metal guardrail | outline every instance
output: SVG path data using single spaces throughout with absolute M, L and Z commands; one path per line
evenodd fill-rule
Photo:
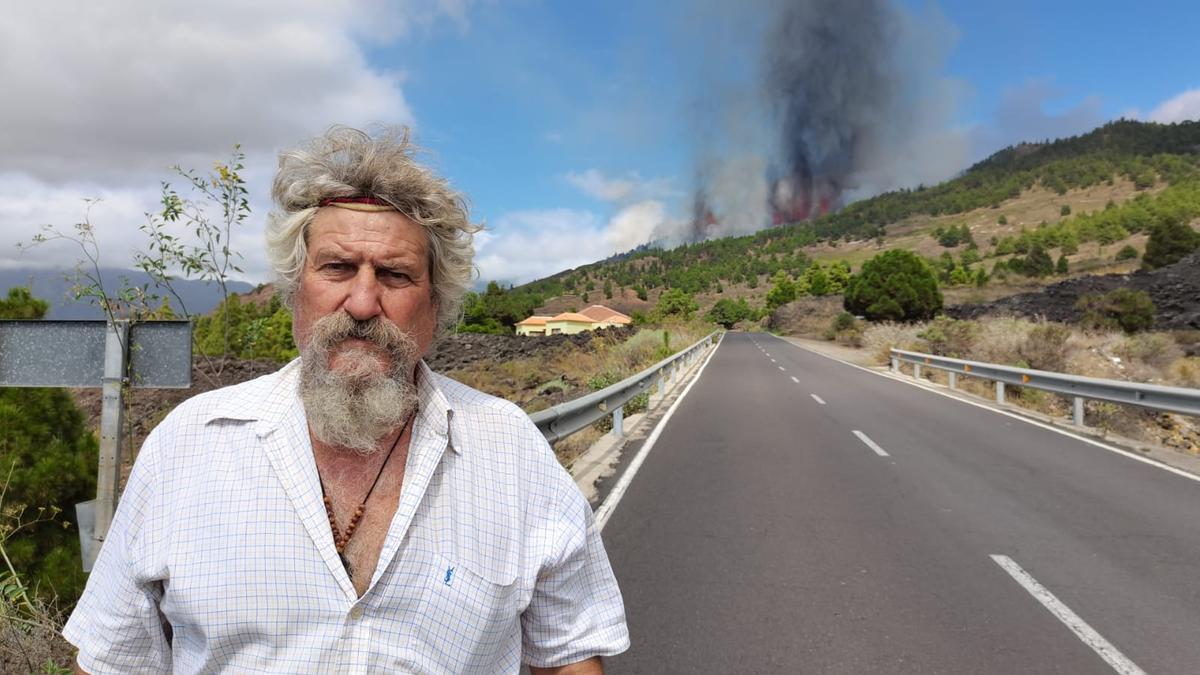
M 618 438 L 623 435 L 623 406 L 630 400 L 656 386 L 661 398 L 665 391 L 665 386 L 668 378 L 675 384 L 681 373 L 703 354 L 703 350 L 719 333 L 715 331 L 686 349 L 653 365 L 637 374 L 603 389 L 532 414 L 531 418 L 549 442 L 557 441 L 579 431 L 606 416 L 612 415 L 613 421 L 613 434 Z
M 1200 416 L 1200 390 L 1088 377 L 964 360 L 901 350 L 891 349 L 891 369 L 898 373 L 901 363 L 913 364 L 915 378 L 919 379 L 922 366 L 949 372 L 949 388 L 955 388 L 957 375 L 966 375 L 995 382 L 997 403 L 1005 403 L 1005 385 L 1027 387 L 1073 397 L 1073 423 L 1081 428 L 1084 424 L 1083 402 L 1087 399 L 1137 406 L 1154 410 Z

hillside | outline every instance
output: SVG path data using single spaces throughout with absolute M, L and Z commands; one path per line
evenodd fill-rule
M 1001 150 L 953 179 L 935 186 L 891 192 L 851 204 L 841 211 L 812 221 L 766 229 L 751 235 L 688 244 L 669 250 L 643 249 L 563 272 L 502 292 L 496 288 L 491 299 L 480 293 L 475 314 L 468 310 L 467 324 L 489 318 L 506 325 L 535 309 L 551 313 L 600 301 L 628 314 L 648 313 L 664 290 L 676 288 L 694 296 L 702 312 L 722 298 L 744 299 L 753 306 L 764 307 L 774 277 L 780 273 L 802 281 L 814 266 L 828 273 L 832 262 L 843 261 L 853 270 L 881 251 L 902 247 L 924 256 L 940 271 L 949 302 L 991 300 L 1084 274 L 1129 273 L 1138 268 L 1149 228 L 1169 218 L 1196 226 L 1200 213 L 1200 121 L 1168 125 L 1120 120 L 1080 136 L 1044 143 L 1026 143 Z M 1068 273 L 1027 272 L 1022 263 L 1033 248 L 1039 248 L 1056 261 L 1064 257 Z M 838 292 L 836 283 L 825 292 Z

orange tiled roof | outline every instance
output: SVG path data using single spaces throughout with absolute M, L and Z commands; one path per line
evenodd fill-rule
M 600 322 L 604 321 L 616 323 L 631 323 L 631 318 L 617 311 L 602 305 L 593 305 L 579 312 L 582 314 L 589 317 L 595 321 Z
M 567 321 L 589 323 L 595 323 L 595 320 L 583 314 L 579 313 L 564 312 L 553 317 L 549 320 L 558 321 Z
M 517 323 L 516 325 L 545 325 L 546 323 L 552 317 L 535 315 L 527 318 Z

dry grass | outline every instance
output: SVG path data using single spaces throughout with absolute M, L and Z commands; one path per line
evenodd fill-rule
M 1200 358 L 1185 356 L 1181 344 L 1192 344 L 1200 338 L 1195 331 L 1169 333 L 1159 332 L 1128 335 L 1118 332 L 1091 332 L 1064 325 L 1018 318 L 997 317 L 964 322 L 945 319 L 919 324 L 874 324 L 865 330 L 861 341 L 877 364 L 889 363 L 888 349 L 894 348 L 948 354 L 947 340 L 934 338 L 954 334 L 953 350 L 962 358 L 999 364 L 1046 369 L 1093 377 L 1184 387 L 1200 387 Z M 1190 420 L 1128 406 L 1088 401 L 1085 413 L 1088 424 L 1137 440 L 1155 442 L 1194 454 L 1200 454 L 1200 432 Z M 1033 389 L 1009 387 L 1008 401 L 1044 414 L 1060 416 L 1069 413 L 1069 402 L 1063 397 Z M 993 384 L 973 378 L 959 378 L 960 389 L 985 397 L 994 396 Z M 946 375 L 932 369 L 922 371 L 925 378 L 945 384 Z M 950 332 L 950 324 L 963 329 Z
M 816 297 L 806 296 L 777 309 L 770 318 L 769 329 L 786 335 L 816 339 L 823 339 L 833 320 L 842 311 L 842 295 Z
M 890 349 L 918 350 L 926 346 L 917 335 L 922 329 L 919 325 L 885 322 L 873 324 L 865 330 L 862 336 L 863 347 L 871 354 L 877 364 L 886 364 L 890 361 Z
M 578 458 L 584 454 L 591 446 L 602 438 L 605 432 L 598 429 L 593 425 L 554 443 L 553 447 L 556 455 L 563 466 L 570 468 Z
M 32 597 L 32 604 L 28 608 L 7 600 L 0 602 L 0 673 L 69 673 L 74 661 L 75 649 L 59 634 L 66 617 L 55 608 Z
M 23 506 L 3 504 L 8 484 L 6 478 L 0 486 L 0 673 L 32 672 L 49 673 L 69 673 L 75 658 L 75 649 L 59 633 L 67 617 L 52 594 L 41 592 L 39 588 L 27 586 L 19 571 L 11 563 L 9 547 L 31 528 L 39 524 L 57 521 L 58 510 L 52 509 L 27 509 Z
M 502 361 L 479 361 L 465 368 L 449 371 L 447 375 L 467 385 L 515 403 L 531 414 L 593 391 L 590 381 L 600 375 L 620 380 L 640 372 L 665 357 L 668 352 L 673 353 L 691 345 L 712 331 L 713 325 L 699 322 L 678 322 L 655 328 L 646 327 L 625 341 L 615 341 L 595 339 L 583 348 L 568 344 L 557 350 L 535 357 Z M 561 462 L 567 465 L 600 436 L 588 440 L 585 430 L 554 445 Z

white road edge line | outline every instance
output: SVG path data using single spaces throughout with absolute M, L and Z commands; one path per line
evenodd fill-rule
M 799 384 L 800 383 L 798 379 L 794 376 L 791 376 L 791 380 L 795 383 Z
M 777 363 L 776 359 L 772 358 L 770 359 L 772 363 Z
M 786 372 L 785 368 L 782 366 L 778 366 L 779 370 L 785 372 Z
M 810 395 L 815 401 L 821 405 L 826 405 L 826 401 L 825 401 L 818 395 L 814 393 L 810 394 Z
M 1062 602 L 1051 592 L 1043 586 L 1010 557 L 992 553 L 991 558 L 1028 592 L 1065 625 L 1083 642 L 1094 651 L 1117 672 L 1123 675 L 1145 675 L 1143 670 L 1130 660 Z
M 595 530 L 601 532 L 622 498 L 640 467 L 658 439 L 669 420 L 700 377 L 711 359 L 717 352 L 727 333 L 722 333 L 721 337 L 692 379 L 656 426 L 611 491 L 594 513 Z
M 865 434 L 858 430 L 853 430 L 853 434 L 857 436 L 860 440 L 870 448 L 877 454 L 882 457 L 886 457 L 890 456 L 889 454 Z
M 789 342 L 776 336 L 781 341 L 810 353 L 853 368 L 927 391 L 965 404 L 970 405 L 1015 419 L 1092 445 L 1194 481 L 1200 482 L 1200 476 L 1172 466 L 1093 439 L 1076 434 L 1070 431 L 1029 418 L 1025 416 L 1000 409 L 978 402 L 963 398 L 917 383 L 906 377 L 899 377 L 844 361 Z

